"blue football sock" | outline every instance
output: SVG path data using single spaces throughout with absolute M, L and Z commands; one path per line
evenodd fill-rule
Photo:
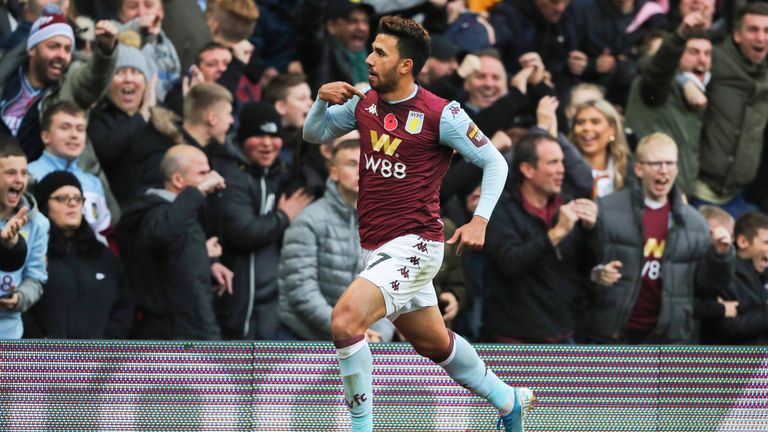
M 372 407 L 372 357 L 369 346 L 363 335 L 341 341 L 336 341 L 340 372 L 344 389 L 346 404 L 350 411 L 352 427 L 352 432 L 371 432 L 373 428 Z
M 438 363 L 454 381 L 487 400 L 503 414 L 510 412 L 514 405 L 514 391 L 494 374 L 486 365 L 471 345 L 459 335 L 451 334 L 454 339 L 453 350 L 446 360 Z

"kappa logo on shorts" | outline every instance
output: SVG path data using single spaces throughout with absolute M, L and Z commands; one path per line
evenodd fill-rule
M 399 289 L 400 285 L 398 281 L 391 281 L 391 289 L 395 291 L 399 291 Z
M 428 253 L 427 244 L 423 241 L 422 241 L 411 247 L 415 248 L 421 252 Z
M 406 279 L 409 279 L 409 270 L 407 267 L 403 266 L 403 267 L 399 269 L 400 274 Z
M 412 264 L 420 268 L 420 258 L 415 256 L 413 256 L 408 258 L 411 264 Z

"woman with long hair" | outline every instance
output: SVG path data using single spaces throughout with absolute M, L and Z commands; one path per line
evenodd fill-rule
M 587 102 L 577 106 L 572 127 L 569 138 L 573 142 L 592 169 L 593 179 L 593 198 L 604 196 L 621 189 L 627 184 L 628 168 L 631 155 L 620 115 L 610 102 L 601 99 Z

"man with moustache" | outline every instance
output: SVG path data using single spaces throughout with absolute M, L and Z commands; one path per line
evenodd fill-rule
M 597 283 L 590 288 L 582 336 L 587 340 L 595 343 L 664 344 L 683 344 L 695 342 L 694 308 L 695 296 L 714 296 L 730 283 L 734 262 L 731 234 L 723 227 L 716 227 L 711 234 L 707 223 L 698 211 L 684 202 L 675 184 L 677 173 L 677 147 L 670 137 L 661 132 L 644 137 L 638 145 L 634 172 L 640 180 L 640 185 L 633 185 L 599 200 L 600 215 L 599 228 L 604 247 L 604 264 L 593 269 L 592 279 Z
M 11 52 L 5 55 L 0 62 L 0 129 L 18 138 L 30 162 L 41 156 L 44 147 L 40 134 L 40 114 L 49 104 L 62 99 L 73 101 L 83 109 L 90 109 L 108 86 L 116 60 L 115 49 L 117 42 L 117 31 L 114 25 L 107 21 L 99 21 L 95 26 L 96 42 L 93 56 L 88 63 L 78 63 L 70 67 L 75 43 L 73 31 L 65 16 L 56 9 L 47 9 L 34 23 L 27 40 L 25 52 Z
M 321 87 L 304 125 L 304 138 L 310 142 L 322 143 L 358 128 L 361 136 L 361 151 L 358 210 L 361 242 L 365 257 L 365 268 L 343 293 L 332 312 L 331 330 L 337 351 L 346 404 L 350 411 L 353 431 L 366 432 L 373 430 L 372 355 L 364 334 L 375 321 L 387 316 L 414 347 L 416 352 L 439 365 L 458 383 L 488 401 L 500 414 L 499 424 L 507 431 L 523 432 L 525 419 L 536 399 L 529 388 L 509 386 L 493 373 L 464 338 L 446 329 L 432 281 L 442 264 L 444 245 L 444 227 L 440 219 L 439 189 L 454 150 L 483 169 L 482 190 L 479 204 L 470 222 L 458 228 L 447 244 L 457 244 L 457 254 L 465 248 L 481 249 L 485 241 L 486 226 L 506 179 L 507 166 L 502 156 L 458 104 L 438 97 L 421 87 L 415 80 L 429 56 L 431 38 L 421 24 L 400 17 L 386 16 L 379 21 L 379 30 L 366 61 L 371 89 L 365 93 L 346 82 L 327 83 Z

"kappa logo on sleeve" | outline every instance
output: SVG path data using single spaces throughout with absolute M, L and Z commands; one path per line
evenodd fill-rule
M 480 130 L 474 123 L 470 123 L 467 130 L 466 135 L 469 140 L 477 147 L 481 147 L 488 143 L 488 138 Z
M 456 104 L 449 106 L 449 110 L 452 115 L 453 118 L 455 119 L 457 115 L 459 115 L 461 111 L 461 109 L 460 105 Z

